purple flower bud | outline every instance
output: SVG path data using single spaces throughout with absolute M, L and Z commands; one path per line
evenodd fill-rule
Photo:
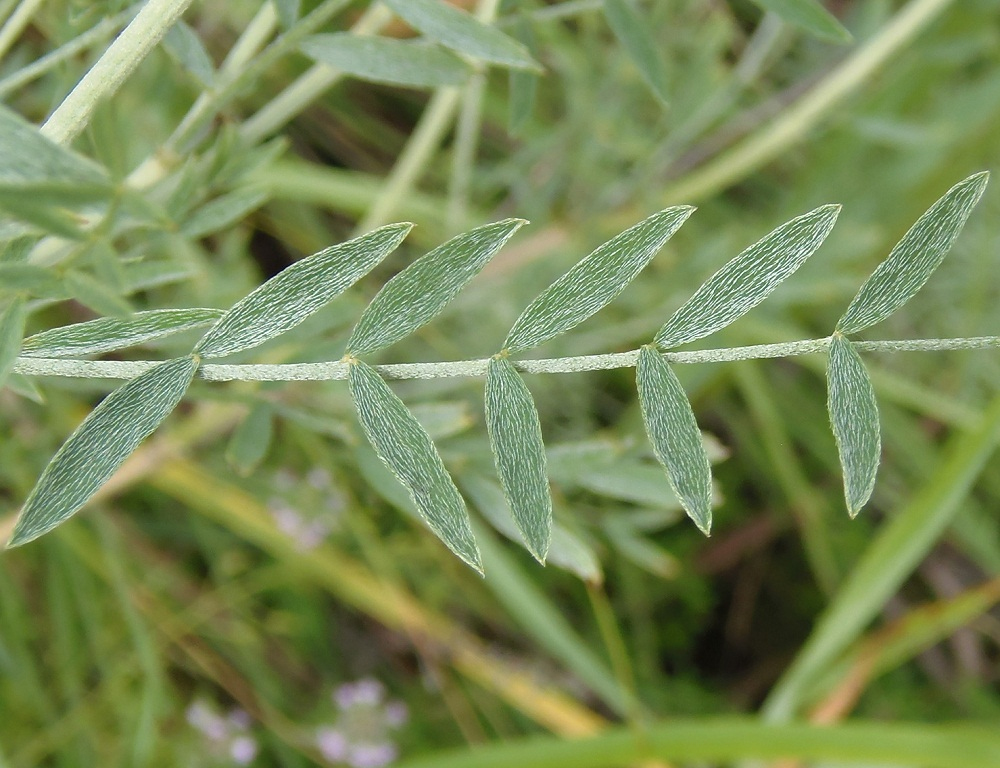
M 347 758 L 349 745 L 346 738 L 341 732 L 333 728 L 328 727 L 317 730 L 316 743 L 318 748 L 325 759 L 331 762 L 343 761 Z
M 230 745 L 229 751 L 230 755 L 235 762 L 241 765 L 249 765 L 257 755 L 258 749 L 257 743 L 252 737 L 241 735 L 233 739 Z
M 395 760 L 399 754 L 394 744 L 388 743 L 381 743 L 379 744 L 358 744 L 351 747 L 347 762 L 354 768 L 382 768 Z

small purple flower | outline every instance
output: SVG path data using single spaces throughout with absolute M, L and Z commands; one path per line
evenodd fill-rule
M 407 706 L 400 701 L 392 700 L 386 701 L 386 690 L 382 683 L 372 678 L 365 678 L 338 686 L 331 694 L 338 711 L 335 721 L 329 726 L 318 729 L 316 739 L 317 745 L 327 761 L 348 765 L 352 768 L 382 768 L 397 760 L 398 751 L 389 734 L 404 724 L 408 717 Z
M 249 765 L 257 755 L 258 747 L 256 740 L 249 736 L 242 735 L 234 738 L 230 744 L 229 753 L 232 759 L 237 763 L 241 765 Z
M 386 724 L 392 728 L 399 728 L 407 722 L 408 718 L 408 710 L 405 704 L 399 701 L 392 701 L 387 703 L 384 709 L 384 715 Z
M 326 760 L 333 762 L 337 762 L 345 760 L 348 754 L 349 744 L 345 736 L 336 728 L 325 727 L 318 730 L 316 738 L 317 746 Z
M 211 752 L 217 756 L 228 755 L 231 760 L 240 765 L 249 765 L 256 757 L 258 750 L 258 743 L 248 732 L 252 725 L 252 718 L 242 709 L 233 709 L 224 716 L 219 714 L 203 701 L 196 701 L 189 706 L 186 712 L 186 718 L 190 725 L 203 734 L 209 742 Z
M 380 743 L 378 744 L 359 744 L 352 746 L 347 762 L 354 768 L 382 768 L 395 760 L 398 756 L 398 751 L 393 743 Z

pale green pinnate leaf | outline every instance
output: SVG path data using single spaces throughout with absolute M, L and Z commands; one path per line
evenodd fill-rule
M 42 535 L 66 520 L 82 507 L 175 407 L 186 391 L 198 367 L 198 362 L 191 356 L 165 362 L 130 381 L 106 397 L 87 417 L 66 441 L 46 467 L 21 511 L 8 547 L 22 545 Z
M 273 433 L 273 407 L 268 403 L 258 403 L 250 411 L 234 432 L 227 446 L 225 457 L 229 464 L 241 475 L 248 476 L 258 467 L 265 457 L 271 444 Z
M 202 86 L 210 87 L 214 81 L 215 73 L 214 63 L 196 32 L 182 20 L 178 20 L 168 31 L 162 41 L 165 49 L 182 67 L 192 74 Z
M 529 551 L 544 564 L 551 540 L 552 522 L 552 506 L 546 469 L 546 458 L 538 413 L 529 390 L 509 360 L 502 357 L 494 357 L 489 362 L 486 379 L 485 396 L 486 423 L 497 472 L 515 522 Z
M 840 205 L 825 205 L 783 224 L 727 263 L 701 286 L 658 332 L 654 340 L 660 348 L 667 349 L 707 336 L 730 324 L 761 302 L 784 280 L 796 271 L 820 246 L 833 228 L 840 210 Z
M 539 66 L 522 45 L 495 28 L 481 22 L 470 14 L 440 0 L 385 0 L 385 4 L 396 14 L 410 25 L 428 37 L 449 48 L 477 59 L 507 67 L 540 70 Z
M 836 330 L 844 334 L 856 333 L 881 321 L 898 309 L 918 292 L 949 251 L 986 187 L 989 177 L 989 172 L 980 172 L 969 177 L 955 185 L 919 218 L 862 286 L 837 324 Z
M 675 206 L 654 214 L 611 239 L 582 260 L 550 286 L 529 305 L 514 324 L 503 346 L 510 352 L 520 352 L 536 346 L 576 326 L 600 310 L 620 294 L 695 210 L 692 206 Z
M 765 10 L 774 13 L 785 21 L 794 24 L 823 39 L 846 43 L 852 41 L 852 36 L 840 23 L 836 18 L 825 9 L 819 0 L 752 0 L 759 6 Z
M 637 370 L 637 386 L 644 424 L 656 457 L 666 469 L 668 478 L 685 511 L 703 533 L 709 535 L 712 521 L 712 494 L 711 469 L 693 411 L 682 386 L 663 356 L 650 346 L 644 346 L 640 349 Z
M 100 315 L 111 315 L 123 318 L 130 316 L 134 311 L 128 301 L 121 296 L 106 283 L 89 274 L 75 270 L 69 270 L 64 277 L 64 286 L 71 297 Z
M 408 491 L 419 513 L 431 529 L 458 557 L 481 573 L 483 569 L 480 553 L 473 534 L 467 508 L 430 438 L 405 405 L 374 370 L 360 361 L 354 361 L 349 370 L 349 385 L 361 425 L 376 454 Z
M 636 66 L 645 81 L 662 101 L 667 101 L 668 91 L 666 68 L 655 41 L 652 36 L 647 20 L 643 18 L 629 0 L 604 0 L 604 14 L 612 31 Z
M 24 340 L 21 355 L 31 357 L 79 357 L 127 348 L 177 333 L 211 324 L 219 319 L 224 312 L 216 309 L 191 308 L 143 311 L 124 318 L 106 317 L 40 332 Z
M 509 219 L 477 228 L 454 238 L 416 260 L 386 283 L 362 314 L 353 331 L 347 346 L 348 355 L 362 355 L 387 347 L 418 329 L 435 317 L 489 261 L 513 234 L 526 222 L 521 219 Z
M 300 48 L 308 56 L 319 62 L 361 79 L 388 84 L 424 88 L 458 85 L 466 81 L 472 72 L 471 66 L 454 53 L 438 45 L 419 41 L 405 41 L 382 37 L 363 36 L 350 33 L 317 34 L 303 41 Z
M 86 188 L 90 186 L 106 187 L 110 185 L 107 175 L 99 165 L 45 138 L 35 126 L 4 106 L 0 105 L 0 184 L 5 186 L 19 184 L 28 185 L 46 183 L 53 185 L 65 183 L 67 190 Z
M 191 238 L 200 238 L 229 227 L 244 218 L 267 202 L 269 196 L 266 191 L 250 189 L 240 189 L 228 193 L 208 202 L 197 210 L 181 227 L 181 233 Z
M 558 523 L 554 522 L 549 550 L 546 563 L 570 572 L 587 582 L 599 584 L 604 580 L 599 560 L 594 552 L 581 538 Z M 466 473 L 462 478 L 462 490 L 493 527 L 504 536 L 514 542 L 523 542 L 523 537 L 513 519 L 504 492 L 495 481 L 479 475 Z
M 205 357 L 219 357 L 252 348 L 280 335 L 293 328 L 356 282 L 396 248 L 413 226 L 408 223 L 387 225 L 354 239 L 326 249 L 293 264 L 260 286 L 234 305 L 203 338 L 194 351 Z
M 40 297 L 62 299 L 66 297 L 66 291 L 61 279 L 51 269 L 33 264 L 23 263 L 0 263 L 0 290 L 5 290 L 17 292 L 22 291 L 27 292 L 31 295 Z
M 25 302 L 23 296 L 15 296 L 0 315 L 0 389 L 4 386 L 11 369 L 19 353 L 22 341 L 26 314 Z
M 881 451 L 879 416 L 873 388 L 864 364 L 851 342 L 836 332 L 831 339 L 827 376 L 828 390 L 828 409 L 844 475 L 845 499 L 850 516 L 854 517 L 869 499 L 874 488 Z
M 272 0 L 275 6 L 281 28 L 287 30 L 298 20 L 301 9 L 301 0 Z

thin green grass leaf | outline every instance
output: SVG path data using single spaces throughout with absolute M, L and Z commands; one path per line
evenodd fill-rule
M 534 110 L 539 80 L 539 76 L 534 72 L 516 69 L 511 69 L 508 78 L 508 133 L 512 136 L 519 136 Z M 525 19 L 521 18 L 517 22 L 513 30 L 516 38 L 534 55 L 535 45 L 532 27 Z
M 178 20 L 168 31 L 164 37 L 162 43 L 168 54 L 174 59 L 197 80 L 199 84 L 206 88 L 211 88 L 215 78 L 215 66 L 202 41 L 193 29 L 182 20 Z
M 494 27 L 484 24 L 468 13 L 439 0 L 385 0 L 385 4 L 408 24 L 428 37 L 460 53 L 491 63 L 508 67 L 541 71 L 541 67 L 523 46 Z
M 816 36 L 833 42 L 850 43 L 853 38 L 849 31 L 817 0 L 752 0 L 764 10 L 774 13 L 785 21 L 798 26 Z
M 223 310 L 194 308 L 190 309 L 171 309 L 140 312 L 125 318 L 106 317 L 44 331 L 25 339 L 21 354 L 28 357 L 79 357 L 127 348 L 213 323 L 223 315 Z
M 265 458 L 272 442 L 273 432 L 273 407 L 268 403 L 257 403 L 233 432 L 225 453 L 226 460 L 239 474 L 245 477 L 253 473 Z
M 240 189 L 228 193 L 210 201 L 196 211 L 183 225 L 180 230 L 182 234 L 193 239 L 201 238 L 227 228 L 240 221 L 267 202 L 270 196 L 267 192 L 257 189 Z
M 656 457 L 665 468 L 672 487 L 688 515 L 703 533 L 709 536 L 712 519 L 712 494 L 711 469 L 693 411 L 682 386 L 663 356 L 650 346 L 640 348 L 637 369 L 637 386 L 644 424 Z
M 347 347 L 347 354 L 363 355 L 386 347 L 414 332 L 435 317 L 489 261 L 518 229 L 527 222 L 521 219 L 508 219 L 478 228 L 454 238 L 416 260 L 386 283 L 362 314 L 350 337 Z
M 840 210 L 840 205 L 826 205 L 785 223 L 731 260 L 703 284 L 657 333 L 655 341 L 660 348 L 667 349 L 707 336 L 727 326 L 764 300 L 783 281 L 796 271 L 820 246 L 833 228 Z
M 503 357 L 493 357 L 489 362 L 486 379 L 485 402 L 486 423 L 497 472 L 515 522 L 528 549 L 538 561 L 544 564 L 551 540 L 552 522 L 552 505 L 546 468 L 546 458 L 539 418 L 531 393 L 509 360 Z
M 395 85 L 425 88 L 460 85 L 468 79 L 473 71 L 470 65 L 449 50 L 438 45 L 421 41 L 404 41 L 384 37 L 362 36 L 350 33 L 318 34 L 306 39 L 300 46 L 301 51 L 314 60 L 364 80 Z
M 629 0 L 604 0 L 604 14 L 612 31 L 638 69 L 643 78 L 660 100 L 664 102 L 668 101 L 668 84 L 666 68 L 657 43 L 653 38 L 648 22 L 632 4 Z
M 844 334 L 854 334 L 881 321 L 898 309 L 917 293 L 941 262 L 954 243 L 984 191 L 990 175 L 984 171 L 973 175 L 955 185 L 919 218 L 862 286 L 837 324 L 836 330 Z
M 827 375 L 828 385 L 828 410 L 843 470 L 845 498 L 850 517 L 855 517 L 870 497 L 874 488 L 881 451 L 879 418 L 876 400 L 871 381 L 863 362 L 851 342 L 839 333 L 835 333 L 831 340 Z
M 695 210 L 692 206 L 677 206 L 660 211 L 628 229 L 596 249 L 545 290 L 525 309 L 508 334 L 503 347 L 511 353 L 520 352 L 536 346 L 576 326 L 600 310 L 620 294 Z
M 299 324 L 365 275 L 398 246 L 412 227 L 408 222 L 387 225 L 359 237 L 326 249 L 293 264 L 236 303 L 203 338 L 194 351 L 205 357 L 219 357 L 258 346 L 284 333 Z
M 482 574 L 483 568 L 480 553 L 473 534 L 467 508 L 429 436 L 405 405 L 374 370 L 360 361 L 354 361 L 349 372 L 350 390 L 361 425 L 367 438 L 380 459 L 406 488 L 421 516 L 435 534 L 461 559 Z
M 0 389 L 4 386 L 6 382 L 21 347 L 26 316 L 25 299 L 19 295 L 13 298 L 0 316 Z
M 198 367 L 196 359 L 190 356 L 165 362 L 130 381 L 106 397 L 87 417 L 60 448 L 43 472 L 21 511 L 8 547 L 23 545 L 51 530 L 77 512 L 177 405 L 186 391 Z

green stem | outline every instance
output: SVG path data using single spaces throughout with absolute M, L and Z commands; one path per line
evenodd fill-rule
M 286 381 L 347 379 L 349 362 L 332 362 L 270 365 L 262 364 L 203 364 L 198 371 L 201 378 L 214 381 Z M 19 357 L 13 367 L 13 372 L 25 375 L 41 375 L 86 378 L 132 378 L 157 365 L 160 361 L 102 361 L 24 357 Z M 828 338 L 684 352 L 668 352 L 663 355 L 669 362 L 682 364 L 726 362 L 755 359 L 776 358 L 822 352 L 826 350 L 830 342 Z M 516 369 L 524 373 L 571 373 L 634 367 L 638 358 L 638 349 L 629 352 L 548 359 L 513 361 Z M 489 358 L 449 362 L 375 365 L 376 370 L 386 379 L 425 379 L 485 376 Z M 1000 348 L 1000 336 L 964 338 L 852 342 L 860 351 L 931 351 Z
M 0 60 L 4 57 L 12 45 L 20 36 L 44 0 L 23 0 L 0 30 Z
M 192 0 L 150 0 L 67 96 L 40 129 L 43 135 L 57 143 L 67 145 L 86 127 L 99 103 L 114 94 L 191 4 Z
M 675 182 L 665 193 L 664 200 L 691 202 L 705 198 L 735 183 L 763 165 L 783 154 L 837 107 L 842 100 L 870 80 L 874 72 L 902 47 L 911 41 L 955 0 L 912 0 L 874 37 L 862 46 L 806 95 L 771 123 L 699 169 Z

